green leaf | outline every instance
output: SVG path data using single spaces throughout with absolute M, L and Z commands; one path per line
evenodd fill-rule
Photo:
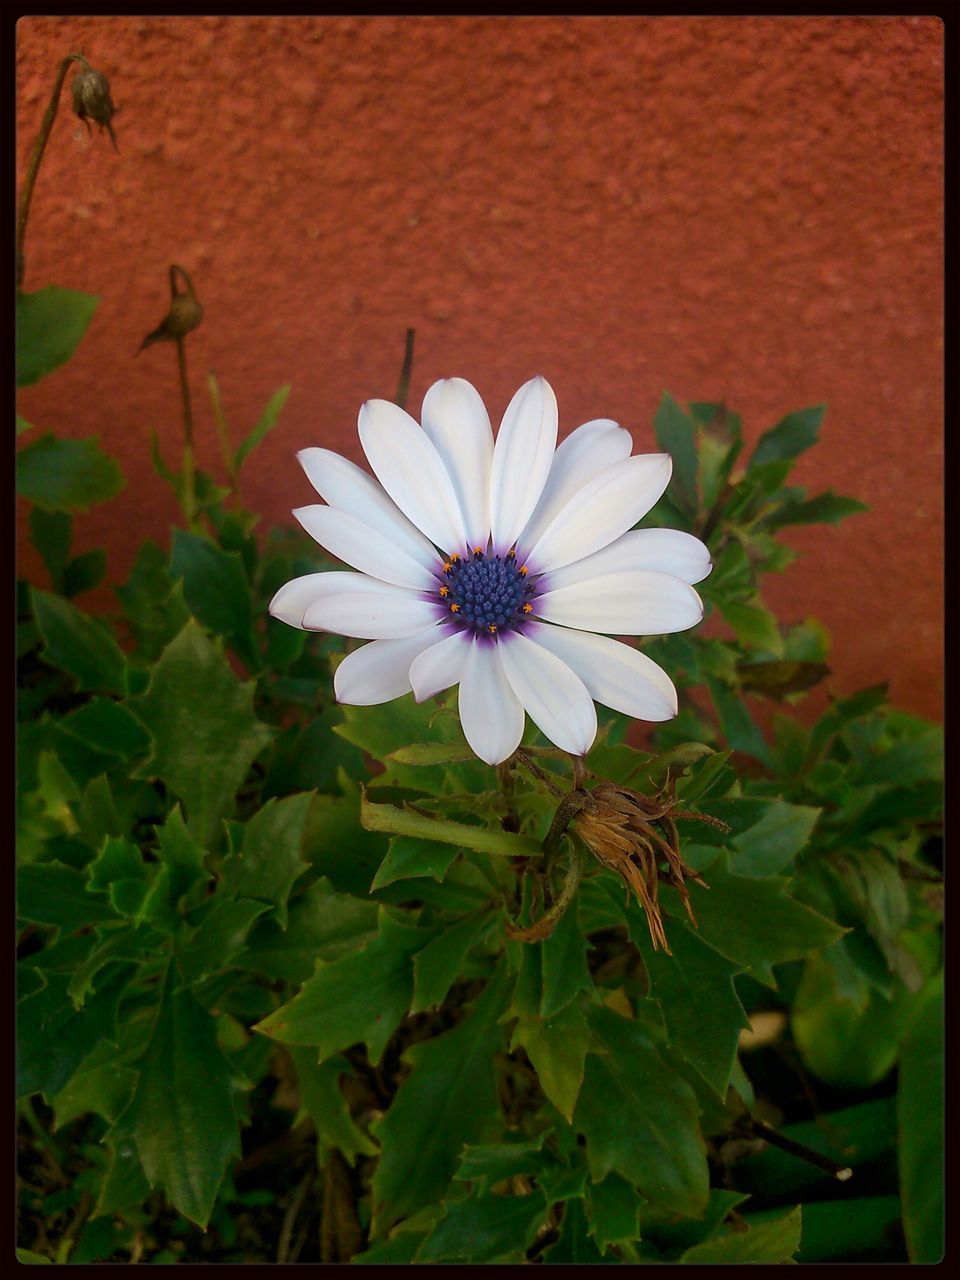
M 639 1221 L 639 1212 L 642 1200 L 635 1187 L 614 1171 L 601 1181 L 589 1184 L 588 1189 L 591 1225 L 590 1230 L 601 1250 L 606 1250 L 610 1245 L 638 1239 L 640 1234 Z
M 614 1262 L 614 1258 L 605 1258 L 589 1233 L 589 1227 L 582 1199 L 577 1199 L 565 1204 L 559 1240 L 547 1249 L 543 1258 L 544 1264 L 578 1265 L 582 1268 L 588 1266 Z
M 259 670 L 261 663 L 252 625 L 253 604 L 250 585 L 242 559 L 238 553 L 224 550 L 207 537 L 176 528 L 173 533 L 170 572 L 173 579 L 182 579 L 184 597 L 192 613 L 206 626 L 226 639 L 235 649 L 251 670 Z
M 615 1171 L 628 1178 L 648 1200 L 682 1214 L 697 1217 L 707 1205 L 708 1177 L 705 1148 L 698 1124 L 698 1108 L 692 1088 L 671 1070 L 642 1026 L 603 1007 L 591 1009 L 590 1024 L 596 1038 L 596 1049 L 587 1056 L 585 1075 L 574 1117 L 574 1125 L 587 1139 L 586 1155 L 594 1182 Z
M 358 1155 L 374 1156 L 378 1149 L 354 1121 L 340 1088 L 339 1080 L 344 1074 L 353 1075 L 354 1071 L 348 1059 L 340 1054 L 319 1063 L 315 1051 L 292 1045 L 290 1052 L 296 1069 L 301 1105 L 314 1122 L 319 1150 L 338 1149 L 352 1166 Z
M 748 649 L 771 653 L 780 658 L 783 652 L 783 641 L 775 616 L 754 598 L 753 602 L 720 600 L 720 609 L 724 617 L 733 629 L 740 643 Z
M 18 868 L 16 877 L 17 911 L 20 918 L 31 922 L 56 925 L 69 931 L 100 921 L 116 919 L 116 914 L 103 898 L 90 894 L 83 874 L 73 868 L 57 862 L 23 865 Z
M 103 579 L 106 572 L 106 552 L 100 548 L 96 548 L 70 560 L 64 571 L 64 594 L 72 598 L 96 587 Z
M 901 1050 L 897 1101 L 898 1151 L 904 1229 L 911 1263 L 938 1263 L 944 1255 L 944 1108 L 945 1096 L 943 978 L 940 973 L 927 987 Z
M 138 1065 L 139 1074 L 136 1089 L 127 1109 L 116 1123 L 110 1137 L 132 1135 L 146 1176 L 153 1187 L 162 1189 L 172 1205 L 187 1218 L 205 1228 L 229 1159 L 240 1155 L 240 1140 L 233 1096 L 240 1082 L 218 1045 L 215 1022 L 186 988 L 178 988 L 172 967 L 168 972 L 155 1025 L 145 1053 Z
M 170 904 L 174 905 L 192 889 L 194 885 L 211 878 L 204 866 L 205 851 L 194 839 L 185 824 L 178 805 L 169 815 L 165 824 L 157 829 L 159 858 L 163 870 L 166 874 L 166 889 Z
M 309 864 L 302 856 L 304 830 L 313 797 L 313 793 L 300 793 L 281 800 L 269 799 L 242 829 L 242 848 L 230 855 L 221 866 L 225 890 L 237 897 L 254 898 L 271 904 L 281 929 L 287 925 L 287 900 L 293 884 Z
M 492 829 L 471 826 L 450 820 L 429 817 L 409 809 L 400 809 L 392 805 L 375 803 L 368 800 L 364 791 L 361 801 L 361 821 L 367 830 L 384 832 L 446 843 L 483 852 L 507 856 L 540 856 L 542 852 L 541 842 L 532 836 L 505 832 L 502 828 Z
M 17 1055 L 17 1097 L 40 1092 L 48 1103 L 61 1092 L 90 1051 L 104 1038 L 115 1041 L 117 1007 L 132 972 L 131 966 L 118 966 L 95 994 L 78 1010 L 68 995 L 69 975 L 59 973 L 47 973 L 45 986 L 20 1002 L 18 1006 L 16 1047 Z
M 541 1148 L 547 1135 L 545 1131 L 533 1142 L 518 1141 L 483 1145 L 466 1145 L 455 1177 L 457 1181 L 476 1182 L 483 1193 L 487 1193 L 497 1184 L 517 1176 L 540 1174 L 548 1158 Z
M 741 1029 L 750 1025 L 734 988 L 733 977 L 738 968 L 678 921 L 667 931 L 671 954 L 654 951 L 650 943 L 648 930 L 635 904 L 631 904 L 628 921 L 631 939 L 641 952 L 650 979 L 651 993 L 660 1007 L 670 1044 L 674 1045 L 722 1100 L 726 1095 Z
M 116 495 L 124 486 L 123 476 L 117 463 L 101 450 L 96 437 L 79 440 L 66 440 L 47 434 L 16 453 L 16 493 L 49 511 L 67 512 L 87 509 Z
M 423 743 L 415 743 L 398 749 L 386 755 L 386 761 L 415 766 L 432 766 L 440 764 L 456 763 L 475 760 L 474 754 L 467 744 Z
M 380 866 L 370 887 L 372 892 L 384 887 L 398 880 L 422 877 L 430 877 L 441 883 L 450 866 L 459 855 L 457 848 L 431 840 L 417 839 L 405 836 L 399 836 L 390 840 L 387 854 Z
M 817 442 L 820 424 L 827 408 L 824 404 L 788 414 L 761 436 L 749 461 L 749 470 L 773 462 L 781 462 L 793 459 Z
M 260 419 L 234 453 L 234 470 L 239 472 L 248 456 L 262 441 L 275 425 L 290 393 L 291 385 L 287 384 L 276 391 L 268 402 Z
M 697 471 L 697 454 L 694 422 L 666 390 L 662 396 L 654 420 L 654 427 L 658 444 L 663 451 L 671 455 L 673 462 L 671 489 L 675 498 L 687 513 L 694 514 L 698 508 L 696 481 Z
M 109 1154 L 107 1168 L 101 1184 L 99 1196 L 93 1212 L 97 1218 L 126 1210 L 134 1210 L 140 1208 L 150 1191 L 150 1185 L 144 1173 L 134 1142 L 129 1138 L 118 1138 L 115 1142 L 106 1144 Z
M 125 880 L 145 879 L 148 870 L 137 847 L 124 838 L 107 837 L 97 857 L 87 868 L 88 886 L 89 892 L 106 892 L 114 882 Z
M 106 697 L 94 697 L 84 702 L 82 706 L 58 722 L 58 728 L 83 743 L 87 751 L 91 748 L 120 759 L 129 760 L 148 752 L 150 740 L 140 724 L 124 705 Z
M 700 939 L 745 969 L 799 958 L 834 942 L 845 932 L 840 926 L 785 894 L 790 881 L 782 878 L 757 879 L 734 876 L 729 872 L 725 857 L 721 857 L 702 874 L 710 889 L 688 885 Z M 663 895 L 671 914 L 683 914 L 679 903 L 671 891 Z
M 248 899 L 235 900 L 222 897 L 218 894 L 198 927 L 185 939 L 178 943 L 178 958 L 185 976 L 193 983 L 221 970 L 243 949 L 248 934 L 253 925 L 269 908 L 265 902 Z
M 774 766 L 773 756 L 761 732 L 751 717 L 743 698 L 718 678 L 708 675 L 705 680 L 720 722 L 721 729 L 730 747 L 751 756 L 772 770 Z
M 18 387 L 32 384 L 67 361 L 83 338 L 99 302 L 95 296 L 54 286 L 48 286 L 30 294 L 18 288 L 16 296 L 16 379 Z
M 114 589 L 137 637 L 137 653 L 149 662 L 155 660 L 166 646 L 183 628 L 191 615 L 183 597 L 182 584 L 174 582 L 169 572 L 167 557 L 157 544 L 148 539 L 141 546 L 127 583 Z
M 734 1231 L 704 1242 L 685 1251 L 679 1261 L 685 1264 L 781 1263 L 790 1260 L 800 1247 L 801 1229 L 801 1207 L 798 1206 L 784 1217 L 752 1225 L 747 1232 Z
M 331 960 L 356 950 L 376 936 L 378 909 L 377 904 L 336 892 L 326 879 L 321 878 L 289 903 L 287 929 L 283 931 L 272 916 L 258 924 L 237 962 L 270 978 L 302 983 L 314 972 L 316 959 Z
M 508 978 L 506 967 L 501 965 L 467 1016 L 454 1029 L 411 1047 L 403 1056 L 413 1069 L 402 1083 L 378 1130 L 382 1152 L 373 1182 L 373 1236 L 383 1236 L 396 1221 L 439 1199 L 454 1174 L 463 1145 L 482 1140 L 496 1112 L 497 1100 L 493 1070 L 493 1054 L 502 1048 L 502 1030 L 497 1023 L 507 1000 Z
M 441 933 L 413 956 L 414 988 L 410 1012 L 417 1013 L 444 1001 L 452 984 L 461 972 L 466 956 L 490 925 L 489 914 L 483 912 L 446 927 Z
M 847 517 L 868 511 L 869 507 L 855 499 L 834 494 L 831 489 L 805 501 L 788 500 L 763 522 L 770 528 L 781 528 L 789 525 L 823 523 L 835 525 Z
M 17 1247 L 15 1250 L 15 1257 L 18 1262 L 29 1265 L 36 1264 L 51 1264 L 53 1260 L 50 1258 L 26 1248 Z
M 594 984 L 586 960 L 587 941 L 581 931 L 577 904 L 575 900 L 559 919 L 551 935 L 542 943 L 542 994 L 539 1012 L 542 1018 L 549 1019 L 568 1005 L 581 990 L 592 992 Z
M 105 627 L 62 598 L 33 588 L 31 592 L 32 605 L 36 622 L 44 641 L 44 657 L 48 662 L 73 676 L 80 688 L 123 695 L 127 693 L 127 663 L 122 651 Z
M 72 538 L 72 517 L 60 511 L 50 511 L 36 505 L 30 514 L 31 537 L 42 557 L 50 577 L 54 592 L 62 592 L 64 573 L 68 560 Z
M 380 911 L 380 932 L 360 953 L 348 955 L 335 962 L 319 962 L 314 976 L 306 982 L 297 996 L 257 1025 L 257 1030 L 285 1043 L 315 1046 L 321 1060 L 362 1040 L 367 1044 L 371 1062 L 378 1063 L 390 1037 L 409 1008 L 413 990 L 412 957 L 432 936 L 429 932 L 399 921 L 384 908 Z
M 416 1256 L 416 1262 L 432 1262 L 452 1258 L 461 1258 L 474 1263 L 521 1260 L 547 1216 L 548 1207 L 542 1191 L 537 1190 L 525 1195 L 497 1195 L 478 1193 L 460 1202 L 448 1205 L 446 1214 L 437 1224 L 421 1246 Z
M 759 878 L 775 875 L 784 870 L 806 845 L 821 812 L 819 808 L 790 804 L 775 798 L 769 804 L 760 820 L 747 830 L 732 838 L 733 851 L 730 857 L 730 870 L 737 875 Z
M 511 1051 L 521 1046 L 526 1050 L 544 1093 L 567 1121 L 571 1121 L 584 1078 L 585 1060 L 588 1051 L 597 1048 L 581 1009 L 573 1002 L 549 1018 L 542 1018 L 534 1014 L 521 1014 L 513 1033 Z
M 235 794 L 256 756 L 271 739 L 274 733 L 257 719 L 253 710 L 254 682 L 239 684 L 225 658 L 192 620 L 166 649 L 154 669 L 147 693 L 129 702 L 130 708 L 151 734 L 154 752 L 136 776 L 161 777 L 184 803 L 191 831 L 204 846 L 215 839 L 221 819 L 233 811 Z
M 901 1201 L 896 1195 L 825 1201 L 814 1201 L 803 1206 L 803 1230 L 800 1250 L 795 1260 L 799 1264 L 826 1262 L 881 1263 L 902 1261 L 901 1231 Z

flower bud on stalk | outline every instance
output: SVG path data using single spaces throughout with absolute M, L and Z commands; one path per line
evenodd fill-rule
M 74 77 L 72 84 L 72 93 L 75 113 L 85 124 L 89 133 L 91 120 L 97 123 L 101 130 L 106 129 L 109 135 L 115 150 L 119 152 L 117 141 L 112 127 L 112 118 L 118 111 L 111 98 L 109 82 L 106 76 L 87 65 Z
M 175 267 L 171 269 L 171 301 L 170 310 L 156 329 L 147 334 L 136 354 L 153 344 L 162 341 L 176 341 L 196 329 L 203 319 L 203 310 L 189 276 L 181 268 Z M 182 277 L 186 288 L 183 292 L 176 292 L 176 272 Z

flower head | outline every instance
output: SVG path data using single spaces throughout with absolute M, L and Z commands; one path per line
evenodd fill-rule
M 688 629 L 701 620 L 703 608 L 693 586 L 711 571 L 708 549 L 693 536 L 669 529 L 632 529 L 664 493 L 673 466 L 668 454 L 631 455 L 632 437 L 614 422 L 603 418 L 581 425 L 557 448 L 557 404 L 550 384 L 538 376 L 522 386 L 508 405 L 495 441 L 483 400 L 470 383 L 454 377 L 434 384 L 423 399 L 422 426 L 390 401 L 368 400 L 359 414 L 359 439 L 376 479 L 342 457 L 321 447 L 303 450 L 298 459 L 324 502 L 293 513 L 317 543 L 358 571 L 309 574 L 286 583 L 271 600 L 270 614 L 295 627 L 335 632 L 372 641 L 346 657 L 333 678 L 337 700 L 358 706 L 387 702 L 412 690 L 418 702 L 459 684 L 459 714 L 466 739 L 479 758 L 496 765 L 520 745 L 526 712 L 550 741 L 576 756 L 588 752 L 598 729 L 594 700 L 636 718 L 660 722 L 677 714 L 676 690 L 666 673 L 642 653 L 611 635 L 657 635 Z

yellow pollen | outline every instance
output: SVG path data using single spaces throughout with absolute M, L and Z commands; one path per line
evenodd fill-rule
M 457 603 L 452 603 L 450 606 L 450 611 L 454 613 L 459 613 L 461 606 Z
M 481 547 L 477 546 L 473 548 L 473 554 L 476 558 L 482 556 L 483 552 Z
M 533 607 L 531 603 L 528 602 L 523 604 L 522 609 L 522 613 L 528 614 L 533 611 Z
M 445 598 L 449 593 L 449 588 L 445 585 L 440 588 L 439 595 L 440 593 L 441 598 Z
M 446 574 L 451 573 L 453 565 L 449 562 L 445 562 L 443 566 L 443 572 Z
M 488 624 L 488 630 L 491 634 L 496 633 L 497 629 L 497 625 L 490 623 L 492 624 Z
M 517 572 L 522 576 L 527 576 L 528 570 L 524 564 Z
M 451 563 L 455 564 L 460 561 L 460 556 L 455 553 L 450 557 Z
M 507 558 L 516 558 L 516 552 L 515 548 L 511 548 L 507 555 Z

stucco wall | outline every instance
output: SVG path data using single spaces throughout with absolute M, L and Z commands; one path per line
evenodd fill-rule
M 98 293 L 103 301 L 74 363 L 21 395 L 26 418 L 71 436 L 99 432 L 129 477 L 126 493 L 82 522 L 82 545 L 108 541 L 112 578 L 122 577 L 143 534 L 165 539 L 175 508 L 148 463 L 149 430 L 155 426 L 172 454 L 180 431 L 175 356 L 171 345 L 132 355 L 166 310 L 166 268 L 177 261 L 193 273 L 207 316 L 189 345 L 202 462 L 218 465 L 203 375 L 216 368 L 234 432 L 249 429 L 272 390 L 288 380 L 295 386 L 281 424 L 248 471 L 245 497 L 272 522 L 312 497 L 292 455 L 318 442 L 360 457 L 354 427 L 362 400 L 394 393 L 407 325 L 418 330 L 411 408 L 436 377 L 461 374 L 480 388 L 495 420 L 520 382 L 541 371 L 557 390 L 563 433 L 589 417 L 611 416 L 632 429 L 639 450 L 652 446 L 652 415 L 663 388 L 686 400 L 724 399 L 743 414 L 750 439 L 791 408 L 828 401 L 823 441 L 798 467 L 797 482 L 861 496 L 873 509 L 834 530 L 797 530 L 788 536 L 803 555 L 767 593 L 786 619 L 819 615 L 834 633 L 834 687 L 841 692 L 889 677 L 900 706 L 939 716 L 941 679 L 942 27 L 935 18 L 24 18 L 18 25 L 18 155 L 20 176 L 60 57 L 77 49 L 111 78 L 121 154 L 84 132 L 64 97 L 35 196 L 27 245 L 27 289 L 53 283 Z

